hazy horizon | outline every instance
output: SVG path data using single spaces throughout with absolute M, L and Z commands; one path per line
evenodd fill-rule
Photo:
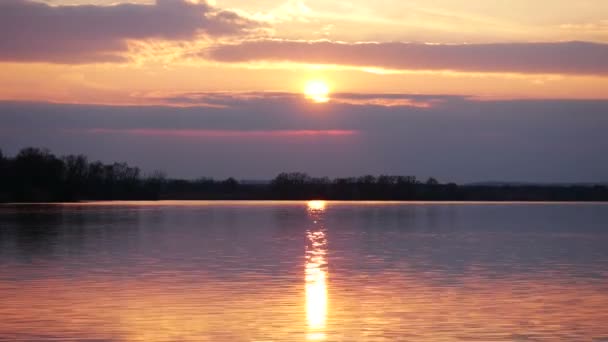
M 124 161 L 148 171 L 161 170 L 175 178 L 196 178 L 204 176 L 218 178 L 269 179 L 284 171 L 300 171 L 316 176 L 340 177 L 370 174 L 395 174 L 437 178 L 446 182 L 464 183 L 486 181 L 525 182 L 606 182 L 608 173 L 608 160 L 602 157 L 608 149 L 608 100 L 480 100 L 454 96 L 384 95 L 386 101 L 411 101 L 417 105 L 393 106 L 345 103 L 363 95 L 343 94 L 327 103 L 311 104 L 297 94 L 276 94 L 269 96 L 210 94 L 197 94 L 196 101 L 212 103 L 216 106 L 121 106 L 10 102 L 0 102 L 0 146 L 6 154 L 14 154 L 21 148 L 30 146 L 47 148 L 56 154 L 81 154 L 107 162 Z

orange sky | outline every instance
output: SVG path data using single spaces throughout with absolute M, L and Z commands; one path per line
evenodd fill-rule
M 12 36 L 17 42 L 7 47 L 0 45 L 0 99 L 88 103 L 121 104 L 151 103 L 149 98 L 170 93 L 218 91 L 277 91 L 300 92 L 309 79 L 323 79 L 337 92 L 378 93 L 457 94 L 496 98 L 608 98 L 608 76 L 600 57 L 606 56 L 608 37 L 608 4 L 604 1 L 512 1 L 485 1 L 481 3 L 466 1 L 384 1 L 379 4 L 359 0 L 346 2 L 275 0 L 260 1 L 216 0 L 209 11 L 216 13 L 229 13 L 237 18 L 223 19 L 219 24 L 213 20 L 198 27 L 184 27 L 182 31 L 137 32 L 130 28 L 111 30 L 102 28 L 87 27 L 86 20 L 73 24 L 64 31 L 49 22 L 50 40 L 55 46 L 30 40 L 26 30 L 18 24 L 38 17 L 28 14 L 0 25 L 7 38 Z M 576 40 L 599 43 L 599 55 L 582 55 L 582 68 L 587 60 L 596 61 L 601 72 L 579 72 L 581 65 L 572 66 L 576 71 L 561 72 L 562 65 L 554 70 L 535 72 L 530 70 L 524 57 L 521 70 L 460 70 L 445 56 L 445 66 L 408 70 L 408 62 L 397 69 L 383 65 L 361 65 L 383 63 L 351 55 L 333 59 L 324 58 L 331 52 L 319 51 L 320 57 L 311 59 L 309 54 L 317 54 L 317 46 L 302 53 L 274 58 L 271 53 L 261 61 L 244 56 L 242 61 L 227 61 L 209 57 L 208 52 L 218 46 L 244 43 L 261 39 L 303 43 L 322 39 L 332 43 L 352 44 L 360 42 L 411 42 L 455 45 L 509 43 L 534 44 L 539 42 L 556 43 Z M 120 57 L 119 61 L 100 61 L 96 58 L 77 57 L 79 44 L 75 44 L 74 60 L 58 60 L 57 44 L 85 42 L 83 48 L 99 49 Z M 65 11 L 71 5 L 93 4 L 101 6 L 92 10 L 106 9 L 118 1 L 48 0 L 52 7 L 38 6 L 41 14 L 48 10 L 64 11 L 65 19 L 76 15 L 86 19 L 87 14 Z M 161 14 L 168 12 L 172 2 L 132 1 L 140 9 L 157 8 Z M 573 48 L 560 54 L 547 53 L 548 65 L 555 58 L 568 60 L 577 51 Z M 143 10 L 141 17 L 129 18 L 135 28 L 138 20 L 148 20 Z M 475 69 L 475 52 L 467 69 Z M 237 32 L 230 31 L 225 25 L 239 26 Z M 518 55 L 504 59 L 511 65 Z M 176 9 L 175 19 L 179 21 L 181 13 Z M 26 1 L 9 0 L 22 6 Z M 73 35 L 75 29 L 82 29 L 80 35 Z M 107 25 L 121 26 L 118 20 Z M 350 59 L 362 58 L 353 64 Z M 437 52 L 440 64 L 443 57 Z M 111 50 L 122 44 L 121 49 Z

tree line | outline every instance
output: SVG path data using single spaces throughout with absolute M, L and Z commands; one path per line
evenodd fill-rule
M 94 200 L 134 200 L 185 199 L 286 200 L 326 199 L 331 200 L 426 200 L 475 201 L 608 201 L 608 187 L 600 185 L 545 186 L 541 185 L 503 185 L 499 186 L 483 185 L 470 186 L 451 183 L 443 184 L 432 178 L 422 181 L 413 176 L 370 175 L 347 178 L 316 178 L 300 172 L 281 173 L 270 182 L 256 184 L 240 182 L 233 178 L 218 180 L 203 177 L 195 180 L 170 179 L 161 171 L 144 174 L 137 168 L 124 163 L 105 164 L 99 161 L 91 161 L 84 155 L 56 156 L 46 149 L 26 148 L 13 157 L 5 157 L 0 149 L 0 202 L 48 202 Z

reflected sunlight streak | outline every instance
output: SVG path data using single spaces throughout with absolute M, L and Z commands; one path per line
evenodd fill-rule
M 309 214 L 313 221 L 314 226 L 307 233 L 305 276 L 306 306 L 306 312 L 308 331 L 307 340 L 324 340 L 328 308 L 327 273 L 327 242 L 326 237 L 322 223 L 322 215 L 325 209 L 325 201 L 309 201 L 308 206 Z
M 326 201 L 320 200 L 310 200 L 312 201 L 308 201 L 307 206 L 308 206 L 308 210 L 312 212 L 317 211 L 324 211 L 326 206 Z

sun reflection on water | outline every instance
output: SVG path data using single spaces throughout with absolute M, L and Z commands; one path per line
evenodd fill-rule
M 325 209 L 325 201 L 309 201 L 308 206 L 309 216 L 311 217 L 313 225 L 307 232 L 306 258 L 305 275 L 306 303 L 306 311 L 308 332 L 307 337 L 308 340 L 324 340 L 327 317 L 328 307 L 327 276 L 327 242 L 326 235 L 322 220 Z
M 316 213 L 317 214 L 324 211 L 326 206 L 326 201 L 320 200 L 312 200 L 307 202 L 308 209 L 311 214 L 311 215 Z

